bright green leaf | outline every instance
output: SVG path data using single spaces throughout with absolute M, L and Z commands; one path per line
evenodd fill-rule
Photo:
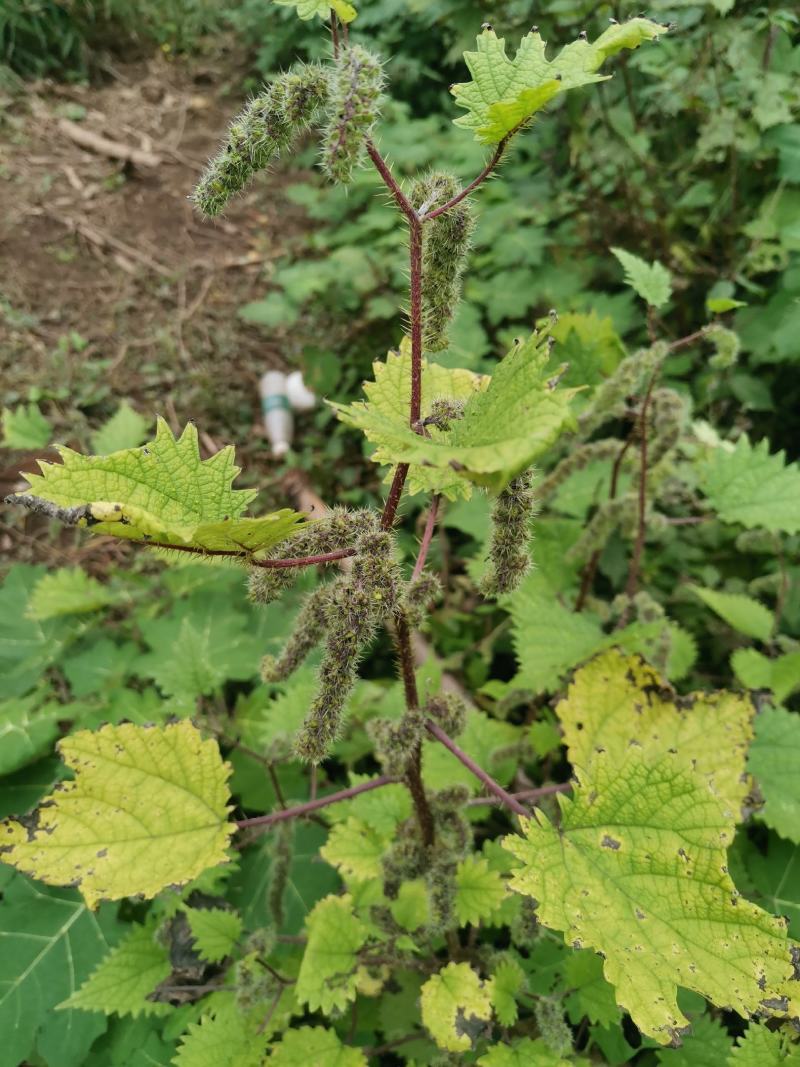
M 738 632 L 765 642 L 769 641 L 774 625 L 774 616 L 763 604 L 748 596 L 741 594 L 734 594 L 693 586 L 693 592 L 710 608 Z
M 5 775 L 27 765 L 49 750 L 52 743 L 59 734 L 58 719 L 63 717 L 62 706 L 54 702 L 40 707 L 40 702 L 35 695 L 0 701 L 0 775 Z
M 332 9 L 343 23 L 351 23 L 357 16 L 357 10 L 346 0 L 274 0 L 274 2 L 282 6 L 291 6 L 295 8 L 300 19 L 307 21 L 317 16 L 327 21 Z
M 178 1052 L 172 1062 L 175 1067 L 259 1067 L 263 1064 L 269 1033 L 259 1026 L 260 1019 L 246 1017 L 238 1008 L 235 998 L 231 996 L 215 1005 L 214 1011 L 203 1015 L 199 1022 L 189 1024 L 187 1031 L 182 1037 Z M 265 1005 L 261 1020 L 268 1009 Z
M 475 925 L 483 921 L 489 921 L 507 895 L 505 883 L 500 874 L 490 868 L 487 860 L 480 856 L 470 855 L 459 862 L 456 872 L 456 889 L 455 904 L 456 914 L 460 925 L 471 924 Z
M 498 1044 L 491 1047 L 478 1061 L 478 1067 L 572 1067 L 571 1061 L 562 1058 L 550 1049 L 542 1038 L 533 1039 L 523 1038 L 510 1045 Z
M 87 513 L 78 521 L 96 533 L 161 544 L 176 544 L 216 551 L 258 551 L 270 548 L 293 534 L 303 522 L 303 517 L 287 508 L 258 518 L 241 518 L 242 513 L 257 493 L 253 490 L 234 490 L 230 485 L 238 473 L 232 447 L 224 448 L 206 461 L 201 460 L 196 427 L 190 423 L 177 440 L 163 419 L 158 420 L 155 440 L 145 446 L 121 451 L 108 456 L 84 456 L 64 447 L 58 448 L 62 461 L 59 465 L 40 461 L 41 475 L 26 475 L 33 495 L 63 508 L 84 507 Z
M 800 652 L 793 652 L 771 659 L 754 649 L 736 649 L 731 658 L 731 667 L 738 680 L 746 687 L 752 689 L 766 689 L 772 692 L 777 703 L 781 703 L 800 686 Z
M 741 524 L 747 528 L 762 528 L 772 531 L 792 534 L 800 532 L 800 468 L 795 464 L 786 464 L 784 451 L 770 455 L 768 442 L 764 439 L 753 446 L 744 435 L 731 452 L 722 447 L 715 448 L 699 466 L 699 483 L 710 504 L 724 522 Z
M 586 949 L 572 954 L 566 958 L 563 971 L 565 984 L 571 991 L 565 1001 L 565 1007 L 572 1023 L 578 1026 L 584 1017 L 588 1018 L 590 1023 L 610 1027 L 620 1022 L 622 1013 L 616 1003 L 613 987 L 604 978 L 602 958 Z
M 715 792 L 737 813 L 748 789 L 744 774 L 745 753 L 753 734 L 752 723 L 754 708 L 749 698 L 726 692 L 692 694 L 679 699 L 653 669 L 636 657 L 627 657 L 614 648 L 601 654 L 576 673 L 567 695 L 557 707 L 570 762 L 575 767 L 585 771 L 600 748 L 613 760 L 622 761 L 630 747 L 646 745 L 650 759 L 673 757 L 671 761 L 684 763 L 713 784 Z
M 451 90 L 458 105 L 469 113 L 455 120 L 456 125 L 473 130 L 477 141 L 484 144 L 494 144 L 528 121 L 555 96 L 567 90 L 606 79 L 596 73 L 608 57 L 623 49 L 636 48 L 641 43 L 668 31 L 667 27 L 639 17 L 622 24 L 611 26 L 595 41 L 578 40 L 564 47 L 551 62 L 546 59 L 544 42 L 538 32 L 531 32 L 523 37 L 514 60 L 507 58 L 504 38 L 498 38 L 490 27 L 477 38 L 477 52 L 465 52 L 465 60 L 472 76 L 471 82 L 454 85 Z
M 367 1061 L 361 1049 L 344 1047 L 335 1031 L 319 1027 L 299 1027 L 285 1033 L 280 1043 L 274 1048 L 266 1062 L 265 1067 L 312 1067 L 353 1067 L 367 1067 Z
M 48 445 L 52 431 L 51 425 L 41 412 L 37 404 L 32 403 L 25 405 L 20 405 L 13 409 L 4 408 L 2 412 L 2 443 L 6 448 L 24 450 L 38 450 Z
M 11 882 L 4 885 L 0 915 L 0 1067 L 18 1067 L 33 1051 L 34 1041 L 49 1063 L 82 1063 L 93 1041 L 105 1028 L 105 1021 L 98 1015 L 69 1010 L 58 1012 L 54 1010 L 57 1004 L 74 993 L 108 952 L 117 930 L 109 908 L 93 914 L 76 892 L 37 885 L 20 875 L 12 875 Z
M 747 306 L 747 302 L 725 297 L 709 297 L 706 301 L 706 307 L 708 311 L 714 314 L 722 314 L 732 310 Z
M 88 575 L 79 567 L 60 569 L 45 575 L 39 580 L 33 590 L 26 613 L 29 617 L 40 621 L 64 615 L 92 613 L 113 603 L 117 598 L 96 579 Z
M 657 1056 L 660 1067 L 718 1067 L 725 1062 L 732 1049 L 732 1042 L 721 1022 L 706 1015 L 702 1015 L 692 1021 L 691 1032 L 682 1038 L 681 1047 L 676 1049 L 659 1050 Z
M 107 455 L 114 452 L 137 447 L 145 441 L 150 427 L 151 420 L 139 414 L 127 401 L 123 401 L 112 416 L 96 431 L 92 434 L 91 441 L 93 451 L 98 455 Z
M 210 867 L 226 862 L 228 841 L 235 827 L 227 821 L 229 795 L 226 782 L 230 770 L 220 757 L 216 742 L 204 740 L 192 724 L 186 721 L 164 727 L 106 726 L 94 733 L 82 731 L 63 739 L 58 746 L 65 763 L 75 774 L 75 780 L 64 783 L 40 808 L 34 829 L 10 819 L 0 825 L 0 855 L 4 861 L 52 885 L 77 884 L 91 907 L 99 900 L 139 895 L 151 897 L 167 886 L 188 882 Z
M 470 494 L 473 483 L 498 491 L 553 443 L 574 422 L 569 407 L 574 390 L 558 389 L 546 367 L 549 355 L 546 330 L 513 347 L 509 354 L 497 365 L 490 379 L 462 369 L 453 371 L 426 362 L 423 366 L 421 419 L 428 417 L 432 401 L 444 397 L 467 400 L 463 417 L 454 421 L 447 431 L 428 426 L 428 437 L 414 432 L 408 425 L 411 362 L 409 352 L 391 353 L 384 364 L 374 364 L 375 382 L 364 385 L 368 401 L 334 406 L 343 422 L 362 430 L 376 448 L 373 461 L 386 464 L 411 463 L 411 492 L 426 490 L 440 492 L 451 499 Z
M 400 885 L 396 899 L 390 902 L 390 909 L 393 917 L 397 923 L 407 931 L 412 932 L 428 924 L 430 920 L 430 911 L 428 891 L 425 882 L 421 879 L 415 879 L 411 881 L 403 881 Z
M 214 963 L 219 962 L 231 953 L 242 933 L 242 920 L 236 911 L 220 908 L 186 908 L 186 914 L 194 941 L 194 947 L 202 959 Z
M 490 1020 L 492 1011 L 491 996 L 491 985 L 483 983 L 476 972 L 466 963 L 450 963 L 426 982 L 421 989 L 421 1011 L 423 1023 L 439 1047 L 447 1051 L 458 1052 L 471 1050 L 472 1042 L 468 1032 L 475 1028 L 476 1035 L 481 1023 Z
M 755 720 L 755 736 L 748 758 L 748 769 L 756 778 L 766 802 L 760 814 L 764 821 L 782 836 L 796 843 L 800 843 L 800 715 L 781 708 L 766 708 Z
M 306 922 L 308 938 L 295 989 L 298 1002 L 307 1004 L 311 1011 L 320 1010 L 329 1015 L 334 1010 L 342 1011 L 356 996 L 357 984 L 357 953 L 367 940 L 367 929 L 353 912 L 352 897 L 346 896 L 329 896 L 318 902 Z
M 726 1067 L 800 1067 L 800 1047 L 791 1044 L 787 1034 L 771 1031 L 764 1026 L 751 1023 L 743 1037 L 739 1038 L 735 1047 L 726 1061 Z
M 668 302 L 673 288 L 669 271 L 658 261 L 649 263 L 637 256 L 622 249 L 613 247 L 611 251 L 620 262 L 625 272 L 625 282 L 649 305 L 655 308 L 660 308 Z
M 90 976 L 73 995 L 58 1006 L 62 1009 L 70 1008 L 123 1016 L 156 1015 L 168 1015 L 173 1009 L 171 1005 L 147 999 L 170 974 L 172 969 L 167 948 L 157 940 L 155 926 L 152 922 L 141 926 L 133 926 L 125 939 L 104 958 Z
M 496 1016 L 502 1026 L 512 1026 L 517 1020 L 518 1014 L 517 999 L 525 989 L 526 984 L 524 971 L 517 961 L 510 956 L 506 956 L 495 968 L 491 980 L 491 996 L 493 1008 Z
M 386 839 L 365 823 L 354 817 L 350 817 L 346 821 L 334 826 L 320 854 L 325 861 L 336 867 L 343 877 L 365 881 L 382 878 L 383 870 L 381 861 L 388 844 Z

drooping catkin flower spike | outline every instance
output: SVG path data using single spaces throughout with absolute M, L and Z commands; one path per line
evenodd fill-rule
M 489 555 L 490 566 L 481 584 L 483 595 L 492 596 L 512 592 L 520 583 L 531 566 L 530 551 L 530 522 L 537 510 L 533 488 L 533 471 L 529 469 L 513 479 L 497 498 L 492 515 L 492 528 Z
M 326 612 L 326 638 L 323 661 L 320 668 L 318 692 L 294 744 L 298 755 L 309 762 L 318 763 L 325 758 L 340 729 L 344 705 L 356 681 L 358 663 L 380 624 L 391 615 L 398 602 L 401 586 L 400 568 L 394 555 L 392 536 L 385 531 L 377 530 L 362 534 L 356 544 L 356 554 L 350 574 L 335 584 Z
M 299 558 L 328 553 L 353 546 L 360 533 L 379 528 L 379 518 L 374 512 L 364 509 L 353 511 L 337 506 L 324 518 L 310 524 L 299 533 L 278 545 L 266 558 L 271 559 Z M 276 569 L 252 567 L 248 579 L 248 596 L 255 603 L 268 604 L 277 599 L 296 582 L 300 572 L 298 568 Z
M 620 443 L 615 439 L 605 439 L 572 447 L 570 453 L 561 460 L 545 479 L 537 485 L 537 498 L 542 502 L 548 500 L 572 474 L 584 469 L 591 463 L 615 459 L 620 449 Z
M 346 184 L 352 180 L 354 170 L 360 165 L 364 158 L 366 142 L 378 117 L 385 79 L 381 60 L 358 44 L 340 51 L 334 65 L 330 81 L 330 93 L 327 125 L 323 135 L 321 163 L 324 171 L 331 181 Z
M 424 225 L 423 240 L 423 342 L 426 349 L 432 352 L 441 351 L 449 345 L 447 333 L 460 299 L 462 278 L 474 228 L 474 218 L 469 199 L 464 201 Z M 416 181 L 409 196 L 416 210 L 428 211 L 447 202 L 461 192 L 461 187 L 456 178 L 446 173 L 435 173 Z
M 537 999 L 534 1008 L 534 1014 L 539 1031 L 545 1043 L 556 1057 L 565 1057 L 572 1053 L 574 1045 L 573 1035 L 564 1017 L 564 1010 L 562 1002 L 555 998 L 541 996 Z
M 255 172 L 264 168 L 281 152 L 287 149 L 315 116 L 328 97 L 328 72 L 321 64 L 297 64 L 292 70 L 280 76 L 249 102 L 231 124 L 227 141 L 217 156 L 210 160 L 191 198 L 202 213 L 210 217 L 218 216 L 233 196 L 242 190 Z
M 586 438 L 605 422 L 622 417 L 627 412 L 628 398 L 642 391 L 648 379 L 659 370 L 669 353 L 669 346 L 663 342 L 657 342 L 648 348 L 642 349 L 626 357 L 619 365 L 612 376 L 598 386 L 590 402 L 580 414 L 578 420 L 580 437 Z
M 293 854 L 294 828 L 290 821 L 278 824 L 273 840 L 267 897 L 269 910 L 275 929 L 280 930 L 283 926 L 285 915 L 284 900 Z
M 279 657 L 265 656 L 262 660 L 260 670 L 263 682 L 271 683 L 283 681 L 293 674 L 323 637 L 327 624 L 327 610 L 335 591 L 335 583 L 320 586 L 311 592 L 305 599 L 295 621 L 294 628 Z

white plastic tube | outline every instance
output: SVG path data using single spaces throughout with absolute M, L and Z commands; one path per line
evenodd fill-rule
M 260 378 L 259 388 L 261 400 L 263 425 L 274 456 L 278 458 L 286 454 L 290 449 L 294 433 L 294 424 L 293 411 L 310 411 L 316 406 L 316 397 L 304 384 L 301 371 L 292 372 L 289 376 L 279 371 L 269 371 Z

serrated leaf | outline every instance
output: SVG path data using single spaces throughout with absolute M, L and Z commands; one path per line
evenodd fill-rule
M 571 1061 L 562 1058 L 548 1047 L 542 1038 L 523 1038 L 510 1045 L 498 1044 L 491 1047 L 478 1061 L 478 1067 L 572 1067 Z
M 766 802 L 760 816 L 783 837 L 800 844 L 800 715 L 781 708 L 766 708 L 755 720 L 755 737 L 748 756 L 748 769 L 756 778 Z
M 310 670 L 299 672 L 287 682 L 284 691 L 272 699 L 266 689 L 260 688 L 238 702 L 235 714 L 243 742 L 252 749 L 273 760 L 287 759 L 293 755 L 293 739 L 304 720 L 318 687 L 318 683 L 314 672 Z
M 539 571 L 533 571 L 509 600 L 513 627 L 512 638 L 520 670 L 514 682 L 519 686 L 532 689 L 536 693 L 555 690 L 569 670 L 605 648 L 618 645 L 630 651 L 644 651 L 648 643 L 661 630 L 659 625 L 634 623 L 611 634 L 606 634 L 599 619 L 590 612 L 576 613 L 560 602 Z M 559 641 L 552 641 L 552 633 L 558 633 Z
M 55 1006 L 74 992 L 108 952 L 118 931 L 110 907 L 94 915 L 76 892 L 39 886 L 18 875 L 4 886 L 0 912 L 0 1067 L 15 1067 L 26 1060 L 36 1044 L 41 1054 L 47 1054 L 48 1062 L 77 1064 L 82 1063 L 93 1041 L 105 1028 L 105 1021 L 100 1016 L 71 1011 L 55 1012 Z
M 355 998 L 357 990 L 357 953 L 367 940 L 367 927 L 354 915 L 352 898 L 348 895 L 327 897 L 317 903 L 306 922 L 308 938 L 295 989 L 298 1002 L 307 1005 L 311 1011 L 321 1010 L 328 1015 L 335 1010 L 341 1011 Z
M 622 24 L 611 26 L 595 41 L 578 40 L 564 47 L 551 62 L 545 56 L 546 44 L 537 31 L 523 37 L 514 60 L 507 58 L 504 38 L 498 38 L 492 29 L 487 29 L 477 38 L 477 51 L 465 53 L 464 57 L 473 81 L 454 85 L 451 89 L 457 104 L 469 113 L 453 121 L 457 125 L 474 131 L 476 140 L 483 144 L 494 144 L 528 121 L 555 96 L 570 89 L 607 79 L 597 73 L 606 58 L 623 49 L 631 49 L 668 31 L 667 27 L 639 17 Z
M 90 613 L 101 609 L 115 602 L 116 598 L 106 587 L 77 567 L 60 569 L 45 575 L 38 581 L 32 592 L 26 613 L 28 617 L 40 621 L 65 615 Z
M 492 1010 L 490 988 L 467 963 L 450 963 L 422 985 L 420 998 L 422 1022 L 440 1049 L 453 1052 L 464 1052 L 470 1050 L 473 1043 L 471 1033 L 477 1034 L 491 1017 Z
M 107 456 L 84 456 L 60 445 L 61 464 L 40 462 L 41 475 L 26 474 L 32 495 L 61 507 L 87 507 L 90 514 L 79 522 L 95 533 L 158 544 L 175 544 L 215 551 L 262 551 L 289 537 L 304 523 L 304 517 L 287 508 L 258 518 L 241 518 L 243 511 L 256 495 L 256 490 L 233 490 L 231 483 L 240 471 L 234 466 L 234 450 L 227 446 L 205 461 L 201 460 L 196 427 L 190 423 L 176 440 L 163 418 L 158 420 L 155 440 L 145 446 L 119 451 Z
M 139 446 L 146 440 L 151 420 L 141 415 L 126 401 L 122 401 L 116 411 L 91 437 L 92 448 L 97 455 L 104 455 Z
M 202 959 L 212 963 L 218 963 L 231 953 L 240 938 L 243 926 L 241 918 L 237 912 L 221 908 L 186 908 L 185 911 L 194 941 L 194 947 Z
M 94 733 L 82 731 L 63 739 L 58 746 L 64 762 L 75 772 L 75 779 L 65 783 L 38 808 L 36 826 L 30 830 L 12 819 L 0 824 L 0 856 L 3 861 L 49 884 L 77 884 L 88 903 L 139 895 L 150 898 L 169 885 L 188 882 L 210 867 L 226 862 L 228 841 L 235 827 L 227 821 L 229 794 L 227 786 L 229 767 L 222 761 L 216 742 L 203 740 L 193 724 L 185 721 L 164 727 L 106 726 Z
M 720 447 L 713 450 L 708 458 L 699 464 L 699 486 L 708 498 L 710 504 L 724 522 L 741 524 L 747 528 L 762 528 L 772 531 L 793 534 L 800 532 L 800 468 L 795 464 L 786 464 L 783 450 L 770 456 L 768 442 L 763 440 L 754 445 L 743 435 L 732 452 Z
M 769 1010 L 782 1017 L 796 1013 L 800 1004 L 793 996 L 792 945 L 786 936 L 786 924 L 741 898 L 728 873 L 726 849 L 733 839 L 736 812 L 730 797 L 738 795 L 745 754 L 734 740 L 735 759 L 728 756 L 720 772 L 713 767 L 721 745 L 688 732 L 679 711 L 662 712 L 658 686 L 640 687 L 636 703 L 626 702 L 627 718 L 611 713 L 605 729 L 600 718 L 610 710 L 602 685 L 625 689 L 628 669 L 641 681 L 649 674 L 643 666 L 618 655 L 616 669 L 599 674 L 592 664 L 577 675 L 575 684 L 588 695 L 587 679 L 592 678 L 596 704 L 580 713 L 574 690 L 561 710 L 577 780 L 573 798 L 558 797 L 562 818 L 557 829 L 542 812 L 524 823 L 524 837 L 505 837 L 504 844 L 523 865 L 512 872 L 511 887 L 539 901 L 538 916 L 543 924 L 562 931 L 568 943 L 604 954 L 604 977 L 616 987 L 618 1004 L 629 1012 L 640 1031 L 667 1045 L 688 1024 L 675 1000 L 679 985 L 744 1015 Z
M 739 1038 L 735 1047 L 728 1057 L 725 1067 L 800 1067 L 800 1048 L 790 1043 L 787 1035 L 777 1032 L 772 1032 L 764 1026 L 751 1023 L 744 1035 Z
M 40 700 L 34 695 L 0 702 L 0 776 L 9 774 L 30 763 L 49 750 L 52 743 L 59 734 L 58 720 L 64 716 L 62 706 L 54 702 L 40 706 Z
M 454 421 L 447 432 L 430 426 L 425 437 L 413 431 L 408 424 L 412 359 L 408 350 L 389 354 L 386 363 L 374 365 L 375 381 L 364 386 L 368 401 L 333 406 L 342 422 L 360 429 L 376 447 L 372 460 L 386 464 L 411 463 L 409 491 L 436 491 L 451 499 L 470 496 L 474 483 L 497 492 L 544 451 L 574 422 L 569 407 L 574 391 L 552 387 L 552 372 L 546 369 L 549 356 L 546 330 L 515 346 L 497 366 L 490 380 L 465 370 L 450 370 L 425 362 L 423 366 L 421 419 L 428 417 L 433 400 L 443 398 L 467 400 L 463 417 Z
M 486 859 L 480 856 L 470 855 L 459 862 L 456 871 L 456 889 L 455 904 L 456 914 L 460 925 L 475 924 L 489 920 L 506 898 L 507 892 L 504 880 L 498 872 L 490 868 Z
M 325 861 L 336 867 L 343 877 L 365 881 L 380 878 L 382 874 L 381 860 L 387 845 L 386 838 L 362 821 L 354 817 L 350 817 L 346 821 L 334 826 L 320 854 Z
M 341 21 L 346 24 L 352 22 L 358 16 L 355 7 L 346 0 L 274 0 L 274 2 L 282 6 L 291 6 L 295 8 L 300 19 L 307 21 L 317 16 L 327 21 L 332 9 Z
M 722 691 L 710 694 L 694 693 L 680 699 L 654 670 L 637 657 L 627 657 L 614 648 L 601 654 L 577 672 L 565 698 L 557 707 L 570 762 L 575 767 L 584 769 L 590 766 L 595 753 L 602 748 L 612 760 L 621 759 L 632 745 L 646 745 L 651 758 L 673 756 L 713 783 L 715 791 L 736 813 L 748 790 L 743 766 L 747 748 L 753 736 L 754 705 L 748 697 Z
M 565 984 L 571 991 L 564 1002 L 570 1021 L 577 1026 L 585 1016 L 591 1023 L 609 1027 L 619 1023 L 623 1014 L 616 1003 L 613 987 L 607 982 L 603 974 L 603 962 L 599 956 L 587 950 L 583 950 L 572 954 L 565 959 L 563 971 Z
M 213 1012 L 205 1013 L 198 1023 L 190 1023 L 173 1060 L 174 1067 L 259 1067 L 263 1064 L 269 1033 L 259 1026 L 260 1019 L 247 1018 L 239 1009 L 234 998 L 230 996 L 223 1001 L 218 1001 Z M 265 1004 L 261 1019 L 269 1008 Z
M 2 444 L 9 449 L 32 450 L 44 448 L 50 441 L 52 430 L 50 423 L 42 414 L 37 404 L 30 403 L 26 405 L 20 405 L 13 409 L 4 408 L 2 412 Z
M 672 289 L 671 275 L 667 268 L 657 261 L 649 263 L 639 257 L 620 248 L 612 247 L 610 250 L 619 261 L 625 271 L 625 282 L 649 305 L 655 308 L 660 308 L 668 302 Z
M 657 1056 L 660 1067 L 717 1067 L 725 1062 L 732 1049 L 732 1042 L 725 1029 L 719 1020 L 703 1015 L 693 1020 L 691 1032 L 683 1038 L 681 1047 L 677 1049 L 659 1050 Z
M 711 609 L 738 632 L 765 642 L 769 641 L 774 625 L 774 616 L 765 606 L 758 601 L 746 595 L 728 593 L 700 587 L 693 587 L 692 591 Z
M 270 1067 L 308 1067 L 312 1064 L 316 1067 L 367 1067 L 367 1060 L 361 1050 L 344 1046 L 335 1031 L 320 1027 L 299 1027 L 285 1033 L 280 1043 L 272 1051 L 266 1063 Z
M 781 703 L 800 686 L 800 652 L 787 653 L 775 659 L 771 659 L 754 649 L 736 649 L 731 658 L 731 666 L 738 680 L 747 688 L 771 690 L 777 703 Z
M 430 923 L 430 913 L 429 896 L 425 882 L 421 879 L 415 879 L 411 881 L 402 881 L 396 899 L 390 902 L 391 913 L 396 922 L 407 931 L 412 932 Z
M 136 1017 L 140 1015 L 161 1016 L 170 1014 L 174 1010 L 170 1004 L 151 1001 L 146 998 L 170 975 L 172 969 L 166 947 L 157 941 L 155 924 L 151 922 L 141 926 L 135 925 L 123 941 L 106 956 L 79 989 L 60 1005 L 59 1009 L 80 1009 L 85 1011 Z
M 491 997 L 493 1007 L 496 1017 L 502 1026 L 512 1026 L 517 1020 L 518 1014 L 517 999 L 524 990 L 526 985 L 524 971 L 517 961 L 510 956 L 506 956 L 495 968 L 491 980 Z

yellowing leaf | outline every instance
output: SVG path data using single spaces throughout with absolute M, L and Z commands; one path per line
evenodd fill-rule
M 274 2 L 282 6 L 291 6 L 295 8 L 300 19 L 307 21 L 317 16 L 324 20 L 328 19 L 332 9 L 341 21 L 346 24 L 351 22 L 358 16 L 355 7 L 346 0 L 274 0 Z
M 295 989 L 298 1002 L 307 1004 L 311 1011 L 320 1010 L 329 1015 L 334 1010 L 343 1010 L 356 996 L 358 980 L 356 954 L 367 940 L 367 927 L 354 915 L 352 897 L 346 896 L 329 896 L 318 902 L 306 920 L 308 938 Z
M 631 745 L 646 746 L 649 758 L 655 760 L 676 750 L 679 759 L 713 782 L 714 789 L 736 813 L 747 791 L 744 763 L 747 747 L 753 735 L 752 724 L 754 709 L 749 698 L 729 693 L 695 694 L 679 699 L 655 671 L 637 657 L 626 657 L 616 649 L 601 654 L 577 672 L 566 697 L 556 709 L 562 724 L 570 762 L 582 771 L 588 768 L 597 752 L 603 748 L 611 760 L 622 760 Z
M 459 862 L 456 872 L 456 892 L 455 905 L 457 918 L 461 925 L 474 924 L 490 919 L 495 911 L 500 907 L 507 894 L 505 883 L 499 872 L 491 869 L 486 859 L 479 856 L 471 855 Z
M 194 941 L 194 947 L 202 959 L 214 963 L 221 961 L 231 953 L 241 935 L 243 926 L 241 918 L 235 911 L 219 908 L 186 908 L 186 914 Z
M 344 1047 L 335 1031 L 319 1027 L 299 1027 L 285 1033 L 280 1043 L 272 1051 L 264 1067 L 326 1067 L 367 1067 L 367 1061 L 361 1049 Z
M 167 949 L 155 939 L 155 925 L 151 922 L 141 926 L 134 926 L 126 938 L 104 958 L 83 985 L 58 1008 L 78 1008 L 82 1010 L 122 1016 L 167 1015 L 173 1010 L 170 1004 L 151 1001 L 146 998 L 170 975 L 172 969 Z
M 0 824 L 0 859 L 51 885 L 76 884 L 92 908 L 99 900 L 141 895 L 149 899 L 169 885 L 188 882 L 208 868 L 227 861 L 226 848 L 235 826 L 227 821 L 229 794 L 227 786 L 229 767 L 222 761 L 215 741 L 204 741 L 192 723 L 185 721 L 164 727 L 106 726 L 96 732 L 80 731 L 60 741 L 59 750 L 67 766 L 75 772 L 75 780 L 66 782 L 38 808 L 36 825 L 30 830 L 12 819 Z
M 616 987 L 617 1002 L 628 1011 L 642 1032 L 667 1045 L 689 1024 L 677 1006 L 677 987 L 688 988 L 743 1015 L 769 1010 L 781 1016 L 797 1014 L 800 1002 L 794 998 L 792 946 L 786 934 L 786 924 L 740 897 L 727 871 L 727 851 L 736 825 L 729 806 L 715 794 L 704 776 L 691 771 L 688 755 L 666 751 L 660 740 L 644 733 L 621 754 L 603 747 L 593 752 L 588 766 L 577 771 L 578 783 L 573 798 L 558 797 L 562 815 L 558 828 L 539 812 L 536 820 L 523 820 L 523 837 L 506 837 L 503 843 L 523 865 L 512 872 L 511 887 L 538 900 L 539 921 L 562 932 L 573 947 L 589 947 L 605 955 L 604 977 Z
M 234 465 L 234 449 L 226 447 L 207 460 L 201 460 L 196 427 L 190 423 L 177 440 L 163 419 L 158 420 L 155 440 L 143 447 L 124 450 L 105 456 L 84 456 L 64 447 L 58 448 L 62 461 L 59 465 L 40 461 L 41 475 L 26 474 L 32 495 L 59 507 L 86 509 L 78 522 L 97 533 L 158 544 L 175 544 L 215 551 L 257 551 L 268 549 L 293 534 L 305 519 L 288 508 L 259 518 L 241 518 L 243 511 L 256 495 L 256 490 L 234 490 L 230 485 L 240 470 Z
M 800 715 L 780 708 L 767 708 L 757 717 L 755 725 L 755 738 L 748 757 L 748 769 L 756 778 L 766 802 L 760 816 L 782 836 L 796 843 L 800 843 Z
M 423 1023 L 439 1047 L 447 1051 L 458 1052 L 471 1050 L 473 1036 L 477 1036 L 491 1016 L 491 987 L 483 983 L 475 971 L 466 963 L 450 963 L 425 983 L 421 990 L 421 1011 Z
M 551 62 L 545 55 L 546 45 L 538 32 L 533 31 L 523 37 L 513 61 L 506 54 L 504 39 L 498 38 L 492 29 L 487 29 L 477 38 L 477 52 L 465 52 L 465 60 L 472 76 L 472 82 L 454 85 L 451 90 L 458 105 L 469 113 L 455 120 L 455 124 L 474 131 L 476 140 L 484 144 L 494 144 L 528 121 L 555 96 L 567 90 L 606 79 L 596 73 L 608 57 L 623 49 L 631 49 L 668 31 L 667 27 L 643 18 L 634 18 L 625 23 L 611 26 L 593 44 L 583 39 L 568 44 Z
M 343 876 L 364 880 L 376 879 L 382 876 L 381 858 L 387 847 L 387 840 L 373 829 L 359 819 L 352 817 L 333 828 L 324 847 L 320 850 L 322 857 L 329 863 L 337 868 Z
M 334 405 L 341 420 L 362 430 L 377 447 L 372 459 L 381 464 L 412 464 L 410 491 L 436 490 L 451 499 L 470 495 L 474 483 L 498 492 L 517 474 L 528 466 L 574 423 L 569 404 L 575 391 L 556 388 L 546 367 L 550 355 L 546 329 L 513 347 L 488 380 L 465 370 L 449 370 L 427 363 L 423 367 L 421 419 L 429 415 L 433 399 L 467 399 L 463 417 L 452 422 L 449 431 L 427 426 L 427 437 L 414 432 L 408 424 L 411 361 L 408 352 L 390 354 L 385 364 L 375 364 L 376 382 L 364 385 L 368 400 L 344 406 Z
M 115 599 L 112 593 L 99 582 L 79 568 L 63 568 L 43 576 L 37 583 L 33 589 L 26 613 L 28 617 L 40 621 L 65 615 L 90 613 L 112 604 Z

